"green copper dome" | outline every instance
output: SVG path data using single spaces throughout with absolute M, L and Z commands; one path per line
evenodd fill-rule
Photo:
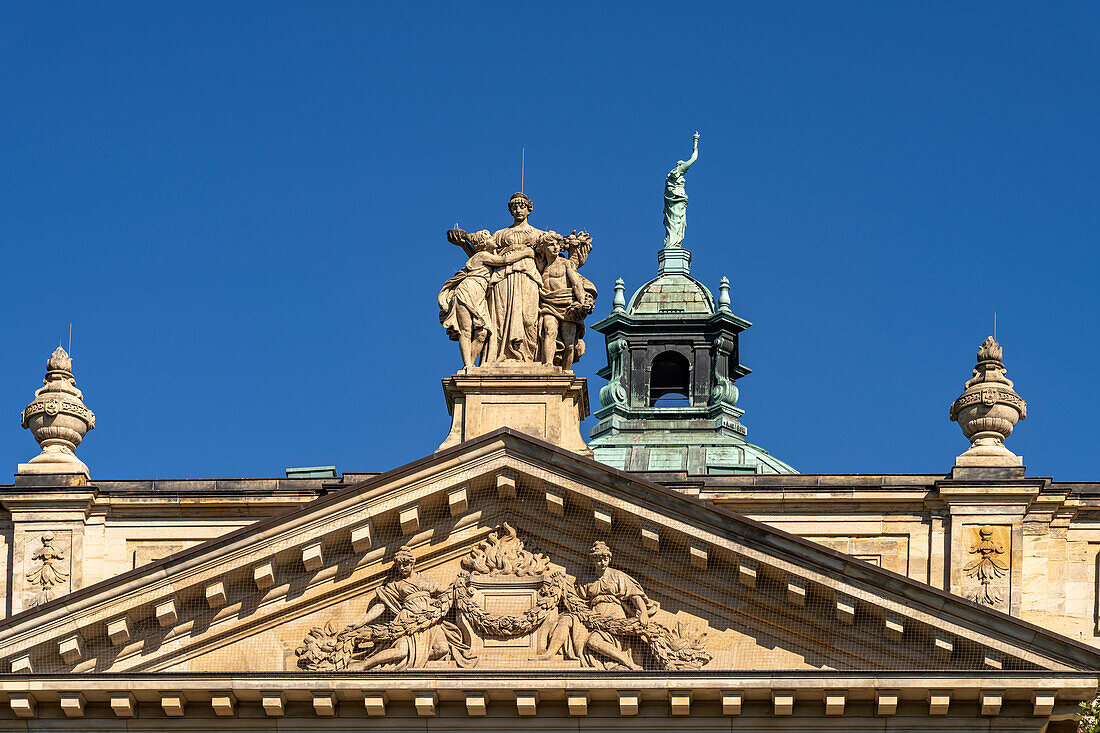
M 627 308 L 628 315 L 634 316 L 661 317 L 708 316 L 714 314 L 716 310 L 714 298 L 708 288 L 698 281 L 686 274 L 662 274 L 642 286 L 632 297 Z

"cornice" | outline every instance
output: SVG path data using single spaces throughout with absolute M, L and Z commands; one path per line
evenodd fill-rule
M 496 702 L 498 714 L 528 717 L 547 713 L 574 717 L 587 715 L 589 702 L 617 702 L 621 717 L 636 716 L 639 704 L 667 705 L 668 715 L 737 716 L 749 704 L 757 714 L 790 715 L 797 705 L 812 705 L 819 716 L 821 703 L 842 710 L 846 703 L 871 703 L 877 715 L 888 718 L 897 714 L 899 703 L 922 703 L 930 714 L 945 715 L 952 704 L 963 703 L 956 715 L 997 715 L 1005 702 L 1028 705 L 1035 716 L 1047 717 L 1059 706 L 1063 711 L 1095 696 L 1098 679 L 1093 675 L 1050 673 L 848 673 L 828 671 L 789 671 L 708 673 L 694 672 L 645 673 L 559 670 L 549 674 L 525 671 L 480 673 L 475 676 L 444 671 L 350 674 L 141 674 L 41 675 L 32 679 L 0 674 L 1 691 L 18 717 L 53 717 L 58 707 L 69 717 L 83 718 L 88 704 L 108 705 L 118 718 L 135 717 L 141 705 L 163 709 L 141 713 L 143 717 L 235 717 L 241 704 L 261 709 L 269 716 L 332 717 L 340 704 L 351 704 L 357 716 L 434 717 L 442 705 L 450 705 L 450 716 L 464 708 L 467 717 L 484 717 L 487 704 Z

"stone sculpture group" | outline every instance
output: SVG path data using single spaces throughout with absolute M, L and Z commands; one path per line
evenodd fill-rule
M 466 668 L 478 665 L 485 639 L 520 640 L 520 648 L 509 647 L 512 656 L 530 648 L 529 660 L 548 662 L 560 656 L 564 662 L 597 669 L 641 669 L 645 666 L 664 670 L 700 669 L 712 660 L 705 648 L 705 631 L 692 631 L 679 624 L 671 629 L 652 618 L 659 608 L 632 576 L 610 566 L 612 552 L 604 541 L 596 541 L 590 554 L 599 575 L 589 583 L 573 583 L 543 555 L 527 551 L 513 528 L 506 523 L 461 559 L 461 572 L 447 586 L 415 570 L 415 556 L 404 546 L 393 557 L 398 576 L 378 588 L 375 600 L 358 620 L 340 630 L 331 622 L 313 629 L 296 652 L 300 668 L 311 670 L 417 669 L 435 661 Z M 514 598 L 528 590 L 531 605 L 519 614 L 493 614 L 479 598 Z M 393 614 L 390 622 L 376 623 L 387 610 Z M 511 663 L 528 662 L 528 658 L 512 658 Z
M 593 284 L 578 273 L 592 249 L 592 236 L 575 230 L 567 235 L 537 229 L 527 222 L 534 205 L 527 195 L 516 192 L 507 204 L 514 224 L 491 234 L 486 229 L 470 233 L 456 227 L 447 232 L 447 240 L 463 249 L 469 258 L 463 268 L 443 284 L 438 300 L 440 321 L 452 340 L 458 341 L 464 367 L 511 361 L 555 365 L 569 371 L 584 352 L 584 318 L 593 312 L 597 291 Z

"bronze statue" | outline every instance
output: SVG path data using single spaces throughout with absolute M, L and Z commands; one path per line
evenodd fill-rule
M 669 173 L 666 179 L 664 202 L 664 225 L 666 233 L 664 243 L 665 248 L 681 247 L 686 228 L 686 208 L 687 200 L 685 174 L 698 157 L 698 141 L 700 136 L 697 131 L 693 137 L 693 152 L 689 159 L 685 161 L 681 160 Z

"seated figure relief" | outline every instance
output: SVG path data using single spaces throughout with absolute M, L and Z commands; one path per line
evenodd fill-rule
M 379 668 L 398 670 L 425 667 L 430 660 L 450 659 L 459 667 L 475 666 L 477 659 L 469 653 L 469 645 L 463 643 L 462 634 L 455 624 L 444 619 L 453 604 L 450 588 L 415 570 L 415 558 L 407 547 L 401 547 L 393 558 L 400 577 L 385 584 L 378 589 L 375 600 L 358 620 L 336 635 L 333 629 L 314 629 L 298 652 L 298 657 L 322 665 L 306 668 L 364 670 Z M 387 624 L 374 624 L 387 611 L 393 614 L 393 619 Z M 326 666 L 321 660 L 341 658 L 342 665 Z
M 650 599 L 636 580 L 624 572 L 610 567 L 612 554 L 606 542 L 596 541 L 590 554 L 600 575 L 595 581 L 584 584 L 575 584 L 571 590 L 567 588 L 565 600 L 568 611 L 559 617 L 544 653 L 536 658 L 545 661 L 562 652 L 567 658 L 580 659 L 585 667 L 642 669 L 623 646 L 621 639 L 629 628 L 637 634 L 648 626 L 650 617 L 658 610 L 658 604 Z M 611 632 L 611 627 L 621 630 L 618 637 Z
M 398 670 L 440 666 L 474 667 L 481 661 L 471 646 L 486 650 L 485 640 L 530 640 L 533 660 L 602 669 L 700 669 L 710 662 L 703 631 L 662 625 L 653 618 L 660 609 L 633 576 L 611 567 L 612 552 L 605 542 L 597 540 L 590 553 L 599 575 L 589 583 L 574 583 L 544 555 L 527 550 L 511 526 L 504 524 L 462 558 L 457 576 L 446 586 L 415 570 L 415 557 L 406 546 L 393 556 L 399 577 L 380 586 L 364 615 L 341 630 L 331 622 L 313 629 L 297 650 L 299 668 L 310 670 Z M 485 606 L 486 588 L 530 599 L 529 607 L 518 613 L 494 613 Z M 387 612 L 393 615 L 389 622 L 377 623 Z

